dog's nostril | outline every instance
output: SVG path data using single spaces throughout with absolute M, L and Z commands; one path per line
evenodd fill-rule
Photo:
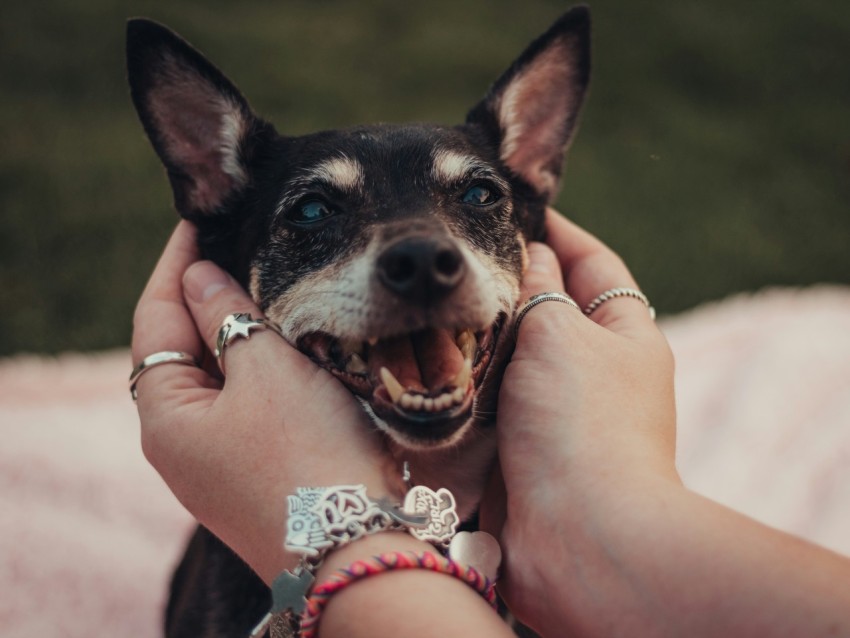
M 412 257 L 402 254 L 395 254 L 385 261 L 384 269 L 388 280 L 401 284 L 414 280 L 417 273 L 417 266 L 416 262 Z
M 456 275 L 460 272 L 462 263 L 462 258 L 460 254 L 456 249 L 450 248 L 445 248 L 438 251 L 434 261 L 435 272 L 445 277 L 451 277 Z

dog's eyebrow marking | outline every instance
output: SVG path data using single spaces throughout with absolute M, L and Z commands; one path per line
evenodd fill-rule
M 340 156 L 323 161 L 306 171 L 302 178 L 306 182 L 316 181 L 325 183 L 341 191 L 354 191 L 363 187 L 364 179 L 364 173 L 362 165 L 357 161 L 345 156 Z
M 302 172 L 289 183 L 287 189 L 278 204 L 275 213 L 277 215 L 296 203 L 304 194 L 320 185 L 345 193 L 354 193 L 362 190 L 365 180 L 365 175 L 362 165 L 356 160 L 343 155 L 324 160 Z
M 478 158 L 447 149 L 437 149 L 433 154 L 432 174 L 435 180 L 442 183 L 453 184 L 466 180 L 480 178 L 489 179 L 497 183 L 502 188 L 507 190 L 508 186 L 498 173 L 490 166 Z
M 477 158 L 450 150 L 442 149 L 437 149 L 433 154 L 433 169 L 434 176 L 438 181 L 453 182 L 458 181 L 466 177 L 470 173 L 483 166 Z

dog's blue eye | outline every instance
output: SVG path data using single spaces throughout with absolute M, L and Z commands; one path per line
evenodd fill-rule
M 464 194 L 462 198 L 463 203 L 478 206 L 483 206 L 488 205 L 494 202 L 498 199 L 497 195 L 490 189 L 482 185 L 476 185 L 468 189 Z
M 322 201 L 312 200 L 300 204 L 289 216 L 289 220 L 297 224 L 309 225 L 323 220 L 333 215 L 333 210 Z

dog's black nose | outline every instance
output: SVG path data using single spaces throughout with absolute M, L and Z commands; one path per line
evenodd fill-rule
M 443 298 L 460 284 L 464 276 L 466 268 L 464 258 L 455 244 L 446 238 L 416 237 L 409 237 L 398 241 L 386 249 L 378 258 L 377 267 L 378 278 L 391 291 L 409 302 L 424 306 Z

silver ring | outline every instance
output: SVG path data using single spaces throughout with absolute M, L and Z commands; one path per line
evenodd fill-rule
M 144 358 L 133 370 L 129 379 L 129 388 L 133 402 L 137 400 L 137 396 L 136 385 L 140 376 L 150 369 L 157 366 L 168 363 L 177 363 L 194 366 L 200 368 L 201 364 L 197 358 L 190 354 L 179 351 L 162 351 L 150 355 Z
M 518 341 L 519 328 L 522 320 L 525 316 L 534 306 L 547 301 L 555 301 L 567 304 L 580 311 L 578 304 L 569 296 L 563 293 L 555 292 L 544 292 L 531 297 L 516 311 L 514 322 L 514 339 Z
M 656 313 L 654 308 L 645 294 L 636 289 L 624 287 L 617 287 L 605 291 L 592 300 L 583 311 L 585 315 L 589 316 L 603 304 L 606 302 L 619 297 L 629 297 L 640 300 L 647 308 L 652 319 L 655 319 Z
M 280 328 L 265 319 L 253 319 L 249 313 L 235 313 L 227 316 L 219 329 L 214 353 L 222 373 L 225 374 L 224 355 L 225 350 L 235 339 L 242 338 L 249 339 L 252 331 L 269 329 L 281 336 Z

